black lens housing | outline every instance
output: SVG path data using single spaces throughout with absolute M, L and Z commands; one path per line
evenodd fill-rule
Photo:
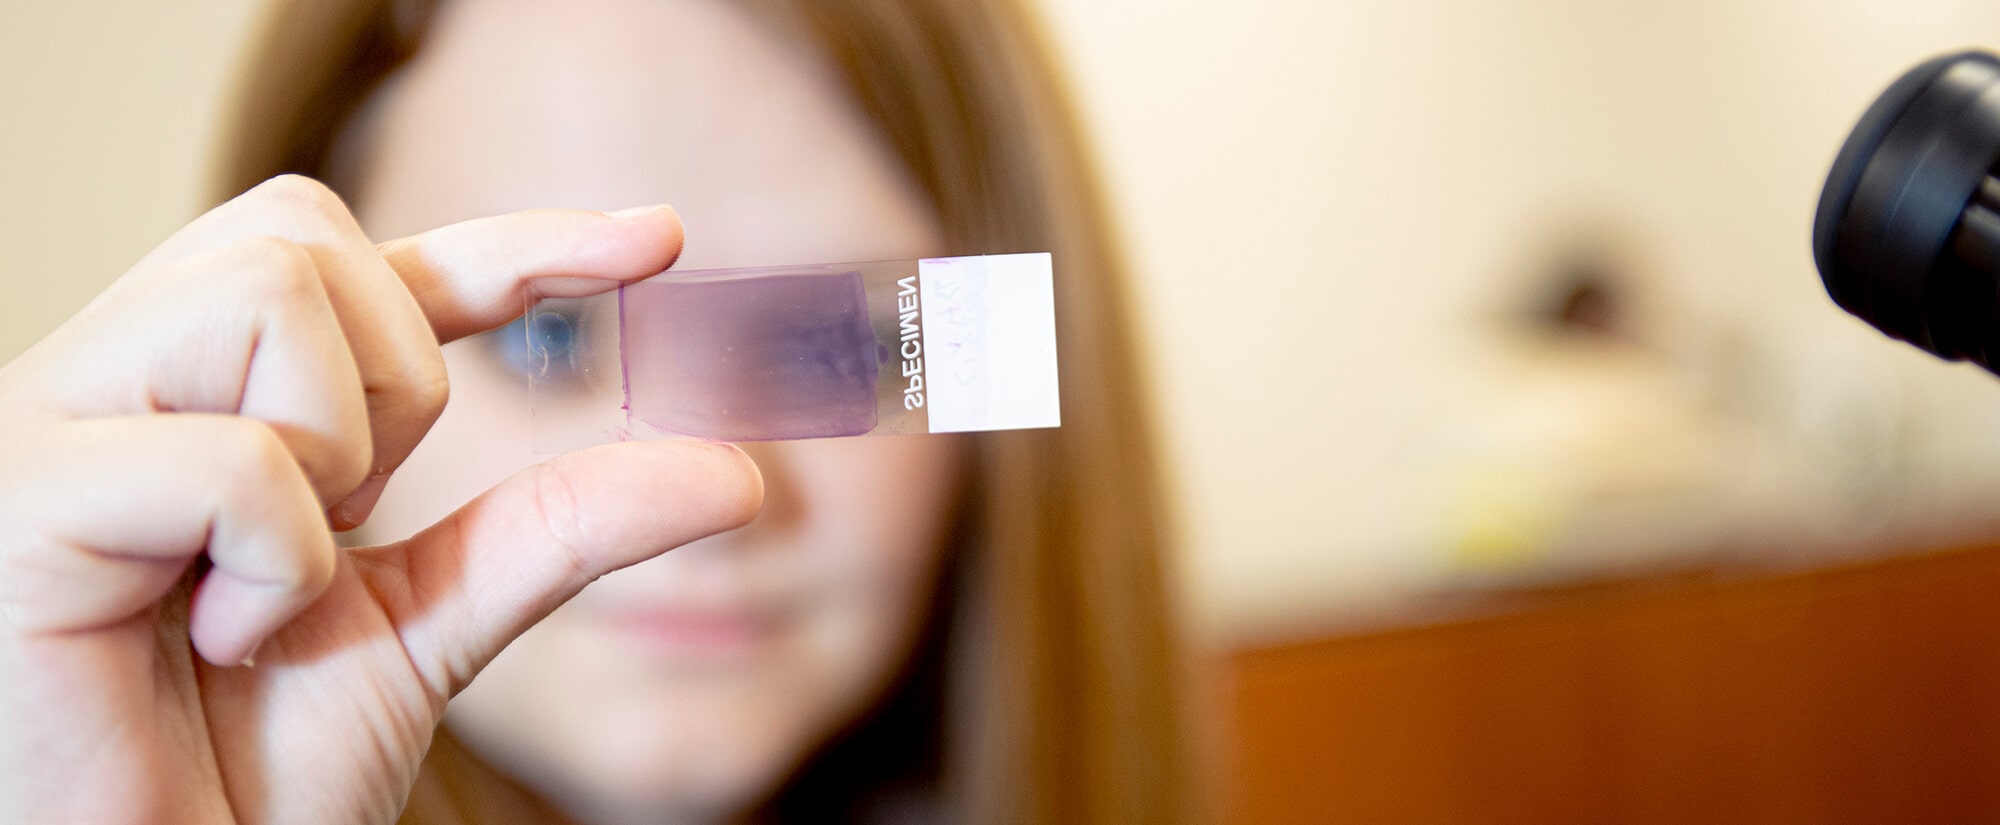
M 1949 360 L 1970 360 L 1995 371 L 2000 348 L 2000 174 L 2000 57 L 1977 50 L 1938 57 L 1915 67 L 1891 85 L 1864 114 L 1838 155 L 1819 202 L 1814 229 L 1814 257 L 1828 292 L 1840 306 L 1893 337 L 1907 341 Z

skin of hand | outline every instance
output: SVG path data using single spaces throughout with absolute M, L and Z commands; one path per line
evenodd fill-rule
M 438 416 L 448 388 L 438 343 L 497 327 L 519 314 L 525 281 L 560 275 L 565 289 L 604 289 L 665 270 L 682 247 L 679 218 L 665 206 L 621 211 L 538 210 L 470 221 L 379 246 L 367 240 L 337 196 L 311 179 L 284 176 L 208 212 L 170 238 L 65 325 L 0 372 L 0 822 L 393 822 L 449 699 L 515 636 L 598 576 L 749 521 L 762 503 L 762 479 L 735 447 L 687 441 L 617 444 L 569 454 L 521 472 L 405 542 L 365 549 L 337 550 L 332 533 L 364 521 L 384 483 Z

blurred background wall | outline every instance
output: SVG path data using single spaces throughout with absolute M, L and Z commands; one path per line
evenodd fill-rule
M 259 0 L 191 0 L 169 4 L 96 0 L 11 0 L 0 4 L 0 274 L 7 298 L 0 306 L 0 358 L 10 358 L 40 338 L 196 212 L 206 153 L 240 46 L 253 23 Z
M 1368 619 L 1418 594 L 1463 584 L 1604 575 L 1715 556 L 1809 562 L 1910 540 L 1924 530 L 1981 530 L 1993 495 L 2000 384 L 1889 345 L 1831 308 L 1812 268 L 1807 234 L 1823 174 L 1853 118 L 1892 77 L 1925 55 L 2000 38 L 2000 6 L 1936 0 L 1909 3 L 1704 0 L 1670 3 L 1534 0 L 1211 4 L 1171 1 L 1046 3 L 1090 114 L 1140 268 L 1195 552 L 1190 564 L 1211 627 L 1250 636 L 1285 635 L 1331 614 Z M 1595 303 L 1599 319 L 1563 319 L 1564 300 Z
M 1474 588 L 1567 581 L 1726 558 L 1791 566 L 1981 533 L 2000 487 L 2000 385 L 1880 340 L 1826 302 L 1811 266 L 1806 235 L 1822 174 L 1852 118 L 1901 69 L 1939 50 L 2000 41 L 2000 7 L 1971 0 L 1693 0 L 1668 4 L 1582 0 L 1212 3 L 1187 0 L 1040 0 L 1106 170 L 1135 267 L 1189 551 L 1184 566 L 1202 632 L 1221 643 L 1272 640 L 1387 620 L 1413 601 Z M 202 156 L 236 50 L 261 5 L 257 0 L 185 0 L 177 3 L 15 0 L 0 8 L 0 358 L 23 350 L 195 211 Z

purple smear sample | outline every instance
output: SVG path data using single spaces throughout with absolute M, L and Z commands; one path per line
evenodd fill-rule
M 877 381 L 883 355 L 870 326 L 862 276 L 857 272 L 675 280 L 672 275 L 623 288 L 620 296 L 621 342 L 630 417 L 663 430 L 720 441 L 750 441 L 861 435 L 873 430 L 877 422 Z

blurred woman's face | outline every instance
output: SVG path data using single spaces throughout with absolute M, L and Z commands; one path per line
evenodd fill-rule
M 750 445 L 768 486 L 765 510 L 754 524 L 604 578 L 513 644 L 453 705 L 447 724 L 474 750 L 579 816 L 600 821 L 702 819 L 737 813 L 773 790 L 810 750 L 873 703 L 898 672 L 926 615 L 963 457 L 960 441 L 921 435 Z M 420 57 L 358 118 L 337 170 L 372 236 L 390 237 L 469 217 L 543 205 L 604 209 L 671 201 L 686 220 L 688 242 L 680 268 L 917 257 L 941 253 L 937 222 L 897 162 L 811 52 L 720 0 L 465 0 L 445 6 Z M 527 442 L 525 384 L 489 337 L 447 348 L 453 400 L 436 429 L 391 484 L 368 526 L 370 539 L 392 539 L 421 528 L 499 479 L 537 460 Z

